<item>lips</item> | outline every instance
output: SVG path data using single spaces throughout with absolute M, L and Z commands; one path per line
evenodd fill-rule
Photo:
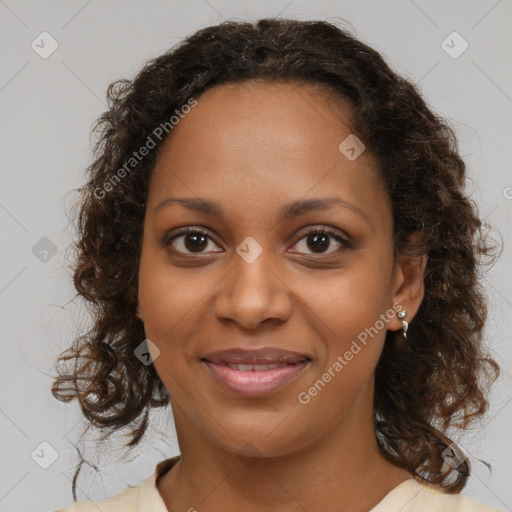
M 228 349 L 207 354 L 202 358 L 215 364 L 233 365 L 252 365 L 297 364 L 311 359 L 308 355 L 271 347 L 266 347 L 261 349 L 250 350 L 238 348 Z
M 266 371 L 275 369 L 279 367 L 290 366 L 290 364 L 286 363 L 259 364 L 245 364 L 223 363 L 219 363 L 221 364 L 238 371 Z
M 207 354 L 202 360 L 210 374 L 223 389 L 243 397 L 260 397 L 274 392 L 295 380 L 312 360 L 307 355 L 275 348 L 264 348 L 257 350 L 231 349 Z

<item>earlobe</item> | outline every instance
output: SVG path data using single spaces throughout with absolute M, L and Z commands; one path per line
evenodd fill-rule
M 403 310 L 399 311 L 397 315 L 402 321 L 402 330 L 404 338 L 407 338 L 408 325 L 408 321 L 406 319 L 407 312 L 404 308 Z
M 402 328 L 404 333 L 404 337 L 406 337 L 408 326 L 416 314 L 420 306 L 424 296 L 424 277 L 428 255 L 424 254 L 423 255 L 405 260 L 399 264 L 400 268 L 398 270 L 401 274 L 401 283 L 393 298 L 393 304 L 400 304 L 400 311 L 397 315 L 395 325 L 390 325 L 390 329 L 397 330 Z

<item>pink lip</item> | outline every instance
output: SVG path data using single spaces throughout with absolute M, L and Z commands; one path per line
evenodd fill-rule
M 274 369 L 259 371 L 239 371 L 228 366 L 211 362 L 207 360 L 202 360 L 213 375 L 224 388 L 240 396 L 249 397 L 257 397 L 267 395 L 286 385 L 296 378 L 304 368 L 308 365 L 310 360 L 295 364 L 284 365 Z
M 312 359 L 305 354 L 277 348 L 278 347 L 263 347 L 258 349 L 233 348 L 209 353 L 203 356 L 203 359 L 219 364 L 227 363 L 242 364 L 259 364 L 288 363 L 293 364 L 302 362 L 307 359 Z

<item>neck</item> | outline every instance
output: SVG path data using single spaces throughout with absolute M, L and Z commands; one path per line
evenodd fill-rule
M 194 426 L 184 420 L 185 416 L 173 405 L 177 433 L 180 444 L 181 457 L 175 466 L 159 480 L 158 489 L 169 511 L 197 509 L 202 512 L 225 510 L 243 510 L 249 512 L 316 510 L 333 510 L 333 503 L 343 512 L 359 512 L 368 511 L 376 505 L 395 487 L 412 476 L 409 472 L 390 464 L 380 453 L 375 435 L 372 415 L 368 415 L 362 426 L 360 414 L 348 414 L 345 421 L 328 430 L 313 443 L 300 450 L 293 451 L 277 457 L 244 457 L 220 447 L 204 436 L 190 435 Z M 359 418 L 358 423 L 352 418 Z

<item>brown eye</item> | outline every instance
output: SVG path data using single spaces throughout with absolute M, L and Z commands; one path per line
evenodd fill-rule
M 342 236 L 336 231 L 324 228 L 316 228 L 306 233 L 296 245 L 300 244 L 300 241 L 305 240 L 305 247 L 311 251 L 311 254 L 331 254 L 339 251 L 345 248 L 351 248 L 351 242 L 346 238 Z M 326 252 L 327 250 L 336 245 L 332 243 L 331 239 L 334 239 L 339 246 L 332 251 Z M 305 251 L 297 251 L 301 253 Z
M 178 233 L 165 239 L 163 243 L 164 246 L 172 245 L 172 250 L 177 252 L 186 254 L 189 253 L 195 253 L 210 252 L 205 250 L 208 246 L 208 241 L 211 239 L 208 233 L 197 228 L 188 228 Z
M 305 233 L 296 245 L 300 244 L 304 240 L 304 250 L 297 251 L 312 254 L 317 254 L 322 255 L 335 253 L 352 247 L 352 243 L 347 237 L 343 236 L 336 230 L 325 228 L 314 228 Z M 200 254 L 210 252 L 219 252 L 223 249 L 212 249 L 208 250 L 209 242 L 216 245 L 208 232 L 198 228 L 188 227 L 181 231 L 170 236 L 166 236 L 162 242 L 162 247 L 167 247 L 171 246 L 172 251 L 183 254 Z M 334 247 L 334 250 L 328 250 Z

